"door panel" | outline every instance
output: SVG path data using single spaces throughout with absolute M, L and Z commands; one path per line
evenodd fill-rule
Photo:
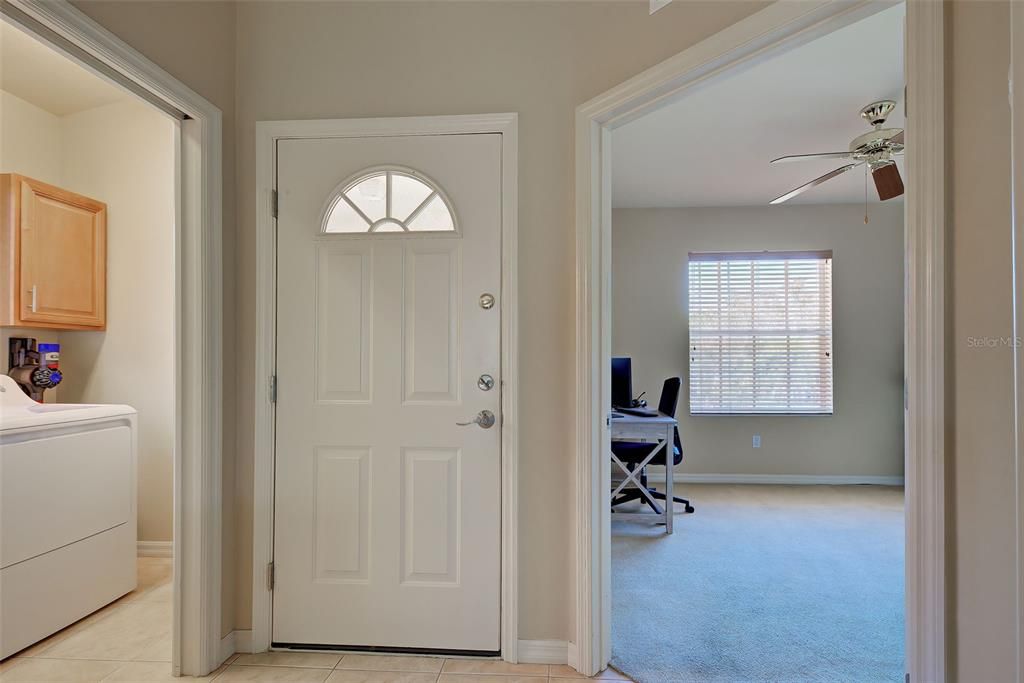
M 500 294 L 500 134 L 280 141 L 278 149 L 278 389 L 275 478 L 275 573 L 273 641 L 279 643 L 496 652 L 500 646 L 500 306 L 481 307 L 481 294 Z M 494 427 L 458 426 L 484 409 L 497 416 Z M 482 373 L 495 377 L 495 387 L 487 392 L 476 385 Z
M 317 581 L 355 580 L 365 581 L 368 577 L 369 508 L 368 504 L 370 460 L 371 449 L 367 448 L 349 448 L 326 447 L 317 449 L 314 479 L 316 486 L 314 509 L 314 523 L 316 531 L 314 542 L 315 574 Z
M 316 287 L 317 315 L 315 319 L 317 364 L 314 373 L 317 383 L 317 402 L 358 401 L 370 401 L 370 351 L 372 347 L 372 311 L 370 298 L 372 290 L 372 254 L 369 243 L 351 243 L 317 245 L 317 280 Z
M 430 583 L 457 584 L 458 578 L 460 533 L 459 526 L 461 496 L 460 477 L 461 449 L 447 448 L 402 448 L 403 467 L 401 489 L 402 513 L 402 583 Z
M 461 289 L 460 244 L 456 241 L 440 241 L 407 244 L 405 250 L 405 315 L 403 335 L 403 374 L 404 398 L 406 402 L 457 403 L 459 399 L 460 332 L 458 298 Z

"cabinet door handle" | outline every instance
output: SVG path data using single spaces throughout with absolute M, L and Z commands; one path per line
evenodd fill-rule
M 33 313 L 37 312 L 37 285 L 33 285 L 30 291 L 31 298 L 31 302 L 30 307 Z

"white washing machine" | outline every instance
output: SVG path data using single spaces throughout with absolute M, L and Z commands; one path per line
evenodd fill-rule
M 137 520 L 136 482 L 137 415 L 133 407 L 120 405 L 39 404 L 29 399 L 11 378 L 0 374 L 0 658 L 8 657 L 117 599 L 136 588 Z

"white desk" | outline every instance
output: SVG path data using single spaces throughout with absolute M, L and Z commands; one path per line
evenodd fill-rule
M 631 471 L 612 452 L 609 457 L 627 477 L 612 491 L 612 500 L 630 484 L 640 489 L 643 496 L 657 505 L 658 501 L 651 496 L 646 487 L 642 486 L 639 477 L 644 467 L 651 463 L 660 448 L 664 445 L 666 476 L 666 500 L 664 504 L 663 516 L 666 534 L 673 533 L 673 506 L 674 433 L 677 426 L 677 420 L 673 417 L 659 413 L 657 416 L 649 417 L 636 416 L 618 412 L 613 410 L 610 414 L 610 432 L 612 440 L 623 440 L 650 443 L 651 449 L 640 466 Z M 644 513 L 624 513 L 614 512 L 612 519 L 651 519 L 653 515 Z

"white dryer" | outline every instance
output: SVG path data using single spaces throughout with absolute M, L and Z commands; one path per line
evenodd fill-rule
M 29 399 L 11 378 L 0 374 L 0 659 L 12 655 L 126 594 L 136 588 L 137 520 L 136 482 L 137 414 L 132 407 L 121 405 L 39 404 Z

